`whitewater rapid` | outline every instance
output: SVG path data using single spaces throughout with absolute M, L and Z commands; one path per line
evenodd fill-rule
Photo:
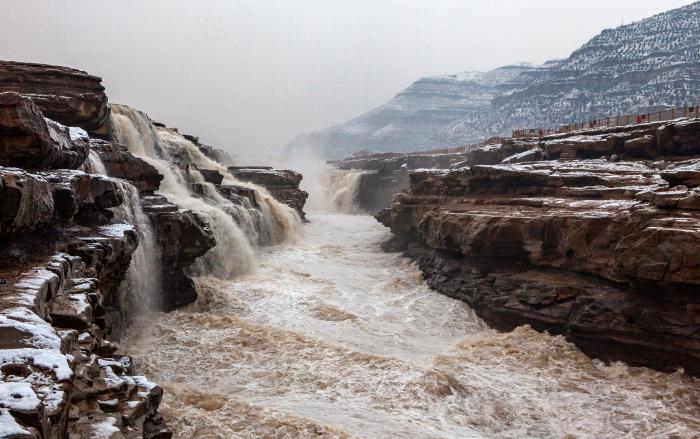
M 554 337 L 523 327 L 509 333 L 493 332 L 463 303 L 431 291 L 423 282 L 417 269 L 400 255 L 383 253 L 379 246 L 390 234 L 370 216 L 313 213 L 300 241 L 260 249 L 255 270 L 229 281 L 210 278 L 198 278 L 199 301 L 188 309 L 152 316 L 142 330 L 123 342 L 135 356 L 138 369 L 166 389 L 161 411 L 178 438 L 305 438 L 309 437 L 416 438 L 524 437 L 581 438 L 696 437 L 700 429 L 700 382 L 680 373 L 668 374 L 591 360 L 560 337 Z

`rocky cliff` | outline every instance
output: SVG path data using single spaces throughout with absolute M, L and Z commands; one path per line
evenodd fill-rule
M 700 52 L 696 35 L 700 32 L 700 1 L 624 26 L 605 30 L 575 51 L 565 60 L 551 61 L 542 66 L 521 65 L 504 67 L 488 72 L 465 72 L 460 74 L 419 79 L 387 103 L 354 119 L 320 131 L 299 136 L 288 145 L 289 152 L 309 148 L 329 158 L 342 158 L 360 150 L 379 151 L 416 151 L 475 143 L 495 135 L 509 135 L 514 130 L 524 128 L 555 128 L 559 125 L 597 119 L 613 115 L 646 113 L 686 104 L 695 104 L 700 92 Z
M 490 324 L 505 331 L 526 323 L 537 329 L 564 335 L 592 357 L 669 370 L 684 368 L 689 374 L 700 374 L 700 266 L 697 261 L 700 250 L 700 119 L 599 130 L 593 130 L 535 139 L 512 140 L 474 150 L 456 169 L 421 170 L 410 173 L 410 188 L 378 215 L 379 220 L 392 229 L 396 239 L 387 247 L 401 249 L 418 262 L 429 284 L 440 292 L 466 301 Z
M 467 159 L 468 154 L 462 152 L 437 154 L 423 153 L 389 153 L 369 154 L 328 162 L 335 168 L 346 171 L 364 171 L 359 177 L 358 186 L 355 197 L 351 202 L 365 212 L 375 213 L 389 205 L 396 194 L 408 188 L 410 172 L 419 169 L 441 169 L 448 168 L 456 163 L 460 163 Z
M 299 188 L 303 176 L 299 173 L 291 170 L 275 170 L 269 167 L 239 167 L 228 167 L 228 171 L 233 175 L 233 177 L 241 181 L 254 183 L 265 188 L 278 200 L 295 209 L 303 220 L 305 216 L 303 209 L 309 194 Z
M 42 111 L 46 117 L 67 126 L 79 127 L 95 134 L 106 134 L 106 124 L 109 118 L 109 111 L 108 100 L 101 82 L 101 78 L 90 75 L 85 72 L 70 68 L 40 64 L 5 61 L 0 61 L 0 90 L 18 92 L 31 99 Z
M 117 342 L 135 318 L 157 310 L 171 310 L 194 301 L 197 295 L 194 275 L 220 274 L 213 268 L 224 264 L 218 250 L 237 267 L 244 263 L 253 244 L 274 242 L 294 218 L 259 186 L 235 180 L 222 164 L 204 158 L 204 152 L 216 158 L 218 150 L 189 141 L 175 131 L 151 122 L 133 109 L 147 135 L 139 137 L 132 126 L 128 138 L 137 142 L 127 145 L 106 97 L 99 78 L 69 68 L 0 61 L 0 333 L 0 436 L 16 438 L 50 438 L 139 437 L 159 439 L 172 437 L 157 411 L 163 390 L 136 373 L 132 360 Z M 303 215 L 304 195 L 294 192 L 302 176 L 291 171 L 269 171 L 284 177 L 283 182 L 271 181 L 270 192 L 293 205 Z M 234 238 L 222 233 L 222 225 L 229 228 Z

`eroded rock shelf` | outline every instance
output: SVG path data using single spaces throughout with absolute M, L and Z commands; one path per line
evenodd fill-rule
M 410 182 L 376 218 L 391 229 L 396 238 L 386 247 L 402 250 L 418 262 L 428 283 L 439 291 L 467 302 L 490 324 L 506 331 L 523 324 L 565 336 L 589 355 L 606 360 L 619 360 L 669 371 L 681 368 L 692 375 L 700 374 L 700 181 L 700 120 L 692 119 L 611 129 L 593 130 L 536 139 L 513 140 L 478 148 L 453 157 L 452 169 L 431 169 L 410 171 Z M 571 160 L 560 157 L 567 147 L 574 152 Z
M 118 345 L 119 338 L 142 310 L 171 310 L 193 302 L 197 294 L 190 267 L 218 244 L 209 222 L 195 210 L 181 207 L 159 193 L 163 176 L 151 162 L 135 155 L 118 140 L 101 79 L 77 70 L 55 66 L 0 61 L 0 436 L 15 438 L 104 438 L 139 437 L 159 439 L 172 437 L 158 412 L 163 389 L 138 374 L 128 353 Z M 172 158 L 172 164 L 188 178 L 192 196 L 208 197 L 206 184 L 211 184 L 218 196 L 245 209 L 259 209 L 255 188 L 228 183 L 217 169 L 201 169 L 187 155 Z M 270 193 L 302 214 L 307 194 L 299 189 L 300 173 L 271 170 L 256 174 L 255 183 L 269 184 Z M 197 137 L 177 138 L 215 160 L 229 160 L 225 152 L 199 143 Z M 141 282 L 134 282 L 138 269 L 156 280 L 155 297 L 145 297 Z M 143 252 L 147 245 L 156 250 L 153 255 Z M 134 265 L 151 264 L 155 272 Z M 216 164 L 219 170 L 232 163 Z M 195 171 L 205 182 L 195 179 Z

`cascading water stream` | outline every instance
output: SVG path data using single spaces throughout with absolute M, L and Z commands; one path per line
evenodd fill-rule
M 335 211 L 343 213 L 361 213 L 357 205 L 357 198 L 359 194 L 360 185 L 363 175 L 368 174 L 368 171 L 353 170 L 344 171 L 340 170 L 332 170 L 327 173 L 326 177 L 327 183 L 326 195 Z
M 124 180 L 116 180 L 122 196 L 123 202 L 121 206 L 112 209 L 115 215 L 114 220 L 133 225 L 139 236 L 138 246 L 132 256 L 125 280 L 120 287 L 119 296 L 124 308 L 131 314 L 137 316 L 157 308 L 159 299 L 161 295 L 161 254 L 157 239 L 149 218 L 143 211 L 138 190 L 133 184 Z M 82 168 L 83 172 L 108 176 L 106 168 L 96 151 L 90 150 L 88 158 Z
M 108 175 L 106 168 L 103 163 L 97 152 L 90 150 L 87 159 L 80 168 L 85 173 L 91 174 Z
M 693 437 L 700 427 L 697 417 L 700 382 L 681 374 L 666 374 L 616 363 L 609 365 L 589 358 L 563 339 L 522 327 L 506 334 L 490 330 L 466 304 L 431 291 L 414 265 L 400 255 L 381 252 L 380 246 L 391 234 L 368 215 L 311 214 L 304 240 L 293 242 L 288 238 L 298 225 L 263 189 L 256 188 L 255 200 L 261 209 L 230 202 L 192 166 L 186 169 L 173 165 L 179 162 L 224 173 L 225 183 L 241 185 L 173 130 L 154 127 L 143 114 L 116 105 L 112 122 L 119 140 L 165 175 L 160 190 L 173 202 L 201 213 L 213 227 L 218 245 L 198 262 L 195 272 L 202 275 L 197 282 L 199 299 L 187 309 L 176 312 L 153 314 L 147 331 L 129 333 L 127 343 L 141 369 L 166 389 L 161 410 L 178 439 L 276 437 L 368 438 L 605 437 Z M 355 206 L 363 171 L 332 172 L 325 187 L 333 211 L 358 213 Z M 255 244 L 282 241 L 281 245 L 261 249 L 257 262 L 252 258 Z M 197 197 L 189 188 L 198 186 Z
M 193 210 L 204 216 L 212 228 L 217 245 L 197 261 L 192 270 L 195 275 L 211 274 L 220 278 L 229 278 L 237 274 L 248 272 L 253 268 L 255 246 L 259 244 L 274 244 L 293 238 L 300 230 L 301 222 L 297 214 L 290 208 L 274 200 L 264 188 L 236 181 L 223 166 L 209 159 L 194 145 L 172 130 L 154 126 L 144 114 L 125 106 L 113 105 L 112 110 L 112 123 L 115 137 L 127 146 L 132 153 L 151 164 L 164 176 L 159 192 L 167 196 L 170 201 L 184 208 Z M 175 163 L 181 163 L 206 169 L 219 170 L 225 177 L 224 183 L 253 188 L 261 211 L 235 204 L 220 195 L 213 185 L 204 181 L 200 173 L 191 167 L 187 173 Z M 194 183 L 199 184 L 204 190 L 204 196 L 195 196 L 189 186 Z
M 162 272 L 161 253 L 154 230 L 148 217 L 142 210 L 139 193 L 136 187 L 125 181 L 121 181 L 121 185 L 125 200 L 122 208 L 115 216 L 124 222 L 135 225 L 139 235 L 139 245 L 133 255 L 128 269 L 126 281 L 122 284 L 123 294 L 131 298 L 135 302 L 131 309 L 140 312 L 158 309 L 161 296 L 161 276 Z

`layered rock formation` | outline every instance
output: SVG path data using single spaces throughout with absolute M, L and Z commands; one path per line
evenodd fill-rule
M 229 167 L 228 169 L 233 177 L 241 181 L 254 183 L 267 189 L 271 195 L 281 202 L 295 209 L 302 219 L 306 218 L 303 209 L 309 194 L 299 188 L 300 183 L 303 177 L 300 173 L 290 170 L 275 170 L 269 167 Z
M 13 92 L 2 92 L 0 96 L 0 165 L 11 165 L 37 169 L 56 168 L 63 168 L 74 169 L 80 166 L 86 159 L 88 152 L 88 137 L 86 132 L 79 128 L 68 128 L 52 120 L 45 118 L 40 110 L 31 99 Z
M 700 152 L 700 119 L 577 133 L 487 146 L 471 154 L 459 169 L 414 171 L 410 176 L 410 189 L 397 196 L 393 204 L 377 216 L 397 237 L 388 247 L 399 248 L 417 260 L 429 284 L 441 292 L 466 301 L 490 324 L 505 331 L 522 324 L 564 335 L 591 356 L 668 370 L 680 367 L 695 375 L 700 373 L 700 264 L 700 189 L 697 175 Z M 522 152 L 531 151 L 526 162 Z M 500 164 L 477 164 L 481 160 Z M 552 159 L 566 156 L 574 160 Z
M 162 293 L 159 303 L 159 307 L 167 311 L 172 310 L 195 301 L 197 297 L 196 289 L 193 281 L 186 273 L 186 269 L 192 265 L 195 259 L 203 255 L 216 245 L 213 235 L 209 226 L 200 216 L 190 210 L 184 210 L 169 201 L 165 197 L 156 195 L 142 197 L 143 209 L 150 219 L 154 227 L 161 256 L 162 270 L 160 274 Z
M 105 125 L 109 118 L 109 108 L 106 95 L 100 78 L 79 70 L 64 67 L 39 64 L 5 61 L 0 61 L 0 91 L 13 91 L 28 97 L 40 108 L 46 117 L 68 126 L 79 127 L 96 134 L 106 134 Z
M 0 350 L 0 434 L 12 437 L 111 437 L 167 438 L 171 435 L 156 412 L 163 391 L 135 373 L 131 359 L 114 344 L 134 316 L 150 308 L 171 310 L 194 301 L 198 295 L 191 274 L 193 263 L 219 245 L 209 224 L 200 213 L 178 206 L 158 193 L 163 176 L 162 160 L 136 158 L 111 132 L 113 125 L 107 122 L 110 112 L 100 79 L 68 68 L 0 61 L 0 225 L 0 331 L 3 335 Z M 172 160 L 170 176 L 181 173 L 202 200 L 188 199 L 188 204 L 206 206 L 204 199 L 223 197 L 242 209 L 220 210 L 231 216 L 228 222 L 260 218 L 258 225 L 265 221 L 253 188 L 223 183 L 225 166 L 211 162 L 215 169 L 203 169 L 187 148 L 157 151 Z M 271 191 L 302 211 L 305 197 L 294 193 L 290 185 L 298 186 L 301 176 L 291 171 L 280 171 L 283 180 L 269 181 Z M 213 157 L 221 154 L 219 150 L 197 143 L 199 150 Z M 165 129 L 174 145 L 182 139 L 172 137 L 176 131 Z M 263 230 L 252 231 L 261 241 Z
M 133 298 L 123 296 L 120 286 L 127 276 L 132 257 L 140 244 L 140 235 L 132 225 L 114 222 L 117 210 L 131 209 L 126 182 L 103 175 L 82 172 L 90 151 L 90 139 L 82 128 L 64 126 L 46 117 L 31 97 L 13 92 L 0 92 L 0 165 L 0 215 L 0 328 L 2 343 L 0 350 L 0 413 L 3 437 L 23 438 L 96 437 L 170 437 L 157 413 L 162 391 L 158 386 L 135 374 L 131 359 L 109 341 L 115 329 L 125 324 L 124 317 Z M 42 102 L 60 102 L 44 94 Z
M 108 340 L 113 328 L 120 324 L 125 304 L 118 291 L 139 242 L 139 235 L 131 225 L 111 224 L 112 210 L 125 202 L 119 181 L 74 170 L 32 173 L 14 168 L 0 168 L 2 211 L 2 227 L 0 231 L 0 328 L 2 343 L 0 350 L 0 413 L 4 433 L 14 438 L 95 437 L 99 428 L 106 425 L 111 434 L 140 435 L 147 437 L 167 437 L 167 431 L 156 413 L 162 390 L 144 378 L 135 375 L 131 359 Z
M 151 194 L 158 189 L 163 178 L 153 166 L 143 160 L 132 155 L 125 146 L 115 142 L 110 142 L 98 139 L 90 139 L 90 150 L 95 151 L 98 155 L 108 175 L 118 178 L 129 180 L 136 186 L 141 193 L 147 194 Z
M 343 170 L 353 170 L 366 171 L 360 177 L 356 198 L 353 203 L 366 212 L 375 213 L 389 205 L 396 194 L 408 188 L 409 184 L 409 173 L 417 169 L 432 169 L 449 168 L 452 164 L 464 161 L 466 157 L 466 153 L 443 153 L 439 154 L 417 153 L 385 153 L 383 154 L 371 154 L 353 157 L 338 161 L 329 161 L 334 167 Z
M 220 150 L 201 144 L 193 136 L 190 141 L 139 112 L 128 109 L 148 132 L 131 147 L 152 153 L 138 158 L 118 139 L 135 139 L 133 131 L 126 136 L 115 127 L 100 79 L 70 68 L 0 61 L 0 333 L 0 436 L 18 438 L 50 438 L 137 437 L 165 439 L 172 436 L 156 412 L 163 390 L 136 374 L 131 359 L 114 344 L 135 317 L 151 310 L 171 310 L 195 301 L 197 294 L 192 274 L 206 274 L 212 263 L 196 265 L 216 250 L 237 262 L 238 252 L 283 236 L 285 221 L 276 201 L 266 195 L 260 197 L 257 186 L 225 183 L 224 174 L 232 180 L 224 165 L 203 156 L 229 158 Z M 293 206 L 302 216 L 306 193 L 299 190 L 300 173 L 270 170 L 262 180 L 253 176 L 245 180 L 265 184 L 272 194 Z M 161 194 L 164 173 L 173 197 L 190 208 L 182 208 Z M 230 247 L 241 233 L 250 234 L 242 247 Z M 230 265 L 219 256 L 214 265 Z M 207 220 L 214 220 L 218 229 L 218 236 Z M 258 198 L 266 202 L 267 211 L 258 204 Z M 278 216 L 267 219 L 268 210 Z

